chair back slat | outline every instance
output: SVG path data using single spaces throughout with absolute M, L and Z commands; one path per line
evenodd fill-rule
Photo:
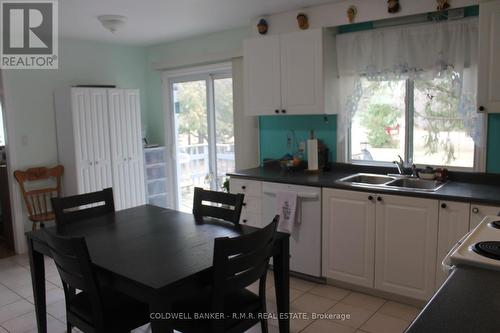
M 51 200 L 56 219 L 56 224 L 59 229 L 66 225 L 77 222 L 81 220 L 107 214 L 115 210 L 112 188 L 108 188 L 101 191 L 66 197 L 62 197 L 52 198 Z
M 71 290 L 77 289 L 86 293 L 91 303 L 93 319 L 94 323 L 99 325 L 104 322 L 103 313 L 104 308 L 99 285 L 95 275 L 86 243 L 85 238 L 81 237 L 67 237 L 56 234 L 52 231 L 44 231 L 44 237 L 51 253 L 62 281 L 67 303 L 73 296 Z
M 244 198 L 244 194 L 233 194 L 213 191 L 205 190 L 196 186 L 194 190 L 193 211 L 193 215 L 211 217 L 229 221 L 238 225 L 241 214 Z M 208 205 L 203 203 L 208 202 L 217 205 Z
M 279 219 L 278 214 L 269 225 L 261 229 L 249 234 L 233 238 L 216 238 L 214 248 L 214 285 L 213 298 L 219 298 L 232 291 L 244 288 L 262 278 L 266 274 L 269 261 L 273 249 L 277 226 Z M 214 302 L 220 305 L 220 300 Z
M 61 164 L 52 168 L 41 167 L 26 169 L 28 170 L 17 170 L 14 172 L 14 176 L 20 186 L 23 197 L 28 214 L 28 217 L 34 218 L 52 213 L 52 208 L 47 201 L 47 196 L 61 196 L 62 178 L 65 169 Z M 55 178 L 56 183 L 55 186 L 46 187 L 47 185 L 43 187 L 32 189 L 28 189 L 28 183 L 43 181 Z

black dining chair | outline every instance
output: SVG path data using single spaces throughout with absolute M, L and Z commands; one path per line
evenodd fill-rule
M 191 297 L 173 303 L 173 312 L 190 314 L 191 319 L 174 321 L 173 326 L 175 330 L 185 333 L 209 332 L 214 333 L 231 332 L 229 333 L 244 332 L 254 325 L 260 322 L 263 333 L 268 333 L 267 317 L 262 315 L 266 313 L 266 280 L 269 261 L 273 248 L 279 216 L 277 215 L 269 225 L 252 233 L 232 238 L 224 237 L 215 239 L 213 262 L 212 284 L 200 293 Z M 216 319 L 197 320 L 194 314 L 209 314 L 207 313 L 224 314 L 224 318 L 220 320 Z M 258 295 L 245 288 L 259 280 L 259 290 Z
M 197 217 L 204 216 L 225 220 L 238 225 L 240 219 L 242 208 L 244 204 L 244 194 L 234 194 L 205 190 L 196 186 L 194 189 L 193 210 L 193 214 Z M 212 203 L 212 205 L 206 205 L 204 202 Z
M 56 225 L 59 231 L 63 226 L 83 220 L 113 212 L 115 209 L 114 205 L 113 192 L 112 188 L 107 188 L 100 191 L 77 195 L 72 196 L 52 198 L 51 200 L 55 218 Z
M 81 237 L 65 237 L 49 231 L 44 231 L 44 236 L 49 248 L 61 278 L 65 295 L 66 310 L 67 332 L 71 332 L 73 326 L 85 332 L 103 333 L 114 332 L 128 332 L 149 322 L 149 306 L 100 284 L 96 276 L 89 254 L 85 239 Z M 75 294 L 75 290 L 81 291 Z

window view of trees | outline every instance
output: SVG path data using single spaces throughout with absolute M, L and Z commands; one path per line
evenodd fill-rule
M 412 146 L 413 156 L 408 156 L 414 163 L 426 165 L 438 165 L 468 167 L 473 167 L 474 157 L 474 142 L 466 130 L 463 119 L 458 114 L 459 100 L 456 93 L 456 76 L 449 75 L 445 77 L 428 80 L 419 80 L 405 81 L 401 80 L 387 81 L 371 81 L 366 79 L 362 81 L 363 92 L 351 125 L 351 159 L 392 162 L 398 154 L 404 157 L 405 144 Z M 412 120 L 413 126 L 407 144 L 405 133 L 408 130 L 405 125 L 405 112 Z M 412 98 L 406 106 L 406 99 Z

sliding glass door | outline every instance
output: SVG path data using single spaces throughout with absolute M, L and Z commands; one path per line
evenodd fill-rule
M 177 77 L 170 81 L 170 94 L 172 101 L 175 155 L 176 182 L 176 208 L 182 211 L 191 212 L 192 207 L 194 187 L 201 187 L 207 189 L 220 190 L 226 173 L 234 170 L 234 137 L 233 114 L 232 80 L 230 71 L 216 72 Z

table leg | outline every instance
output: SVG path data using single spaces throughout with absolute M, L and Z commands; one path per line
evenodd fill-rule
M 42 253 L 35 251 L 33 247 L 33 240 L 28 238 L 28 248 L 30 267 L 33 291 L 36 316 L 37 324 L 39 333 L 47 333 L 46 303 L 45 286 L 45 280 L 44 257 Z
M 171 313 L 171 306 L 168 302 L 168 300 L 162 299 L 164 300 L 159 300 L 150 304 L 151 325 L 151 329 L 152 333 L 174 333 L 173 328 L 171 325 L 171 321 L 164 318 L 165 314 Z
M 289 262 L 290 258 L 289 245 L 289 238 L 287 237 L 280 240 L 278 245 L 279 249 L 279 252 L 273 256 L 274 272 L 275 285 L 278 315 L 283 314 L 288 314 L 290 311 L 289 278 Z M 280 316 L 279 319 L 279 333 L 290 333 L 290 321 L 286 317 Z

